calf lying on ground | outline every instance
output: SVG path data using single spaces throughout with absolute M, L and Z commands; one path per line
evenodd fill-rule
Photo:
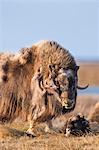
M 89 122 L 85 117 L 81 115 L 76 115 L 78 116 L 75 116 L 69 119 L 69 121 L 67 123 L 65 133 L 66 131 L 66 135 L 67 137 L 71 135 L 71 134 L 76 136 L 80 136 L 90 132 L 91 131 L 90 127 Z

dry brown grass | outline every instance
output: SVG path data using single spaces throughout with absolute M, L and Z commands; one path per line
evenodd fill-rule
M 78 73 L 79 77 L 79 84 L 82 85 L 86 85 L 88 82 L 90 86 L 99 86 L 99 63 L 77 63 L 80 65 L 79 74 Z
M 99 102 L 97 103 L 96 104 L 94 108 L 90 113 L 90 117 L 89 115 L 91 121 L 94 122 L 94 121 L 98 123 L 99 123 Z
M 20 130 L 22 131 L 26 131 L 28 128 L 28 123 L 20 122 L 17 120 L 11 124 L 1 125 L 0 128 L 0 150 L 57 150 L 55 149 L 60 150 L 98 150 L 99 148 L 99 133 L 97 135 L 93 135 L 93 134 L 80 137 L 74 137 L 72 136 L 67 138 L 63 133 L 55 133 L 49 134 L 44 132 L 43 128 L 43 124 L 38 124 L 36 128 L 37 133 L 37 137 L 33 138 L 28 137 L 24 136 L 23 132 L 20 132 Z M 80 112 L 82 113 L 88 117 L 90 113 L 95 107 L 96 104 L 99 99 L 99 97 L 98 95 L 96 95 L 91 96 L 80 96 L 78 97 L 77 104 L 75 110 L 75 111 L 71 114 Z M 99 124 L 93 124 L 95 123 L 91 124 L 92 129 L 94 129 L 94 131 L 98 131 L 99 132 Z
M 60 150 L 98 150 L 99 148 L 99 135 L 95 135 L 79 137 L 70 137 L 68 138 L 64 136 L 66 135 L 60 134 L 45 134 L 47 135 L 42 135 L 38 137 L 31 139 L 33 138 L 23 137 L 17 138 L 9 137 L 5 139 L 1 139 L 0 142 L 0 149 L 3 150 L 57 150 L 55 149 Z
M 74 112 L 78 112 L 77 113 L 79 112 L 86 116 L 87 118 L 91 112 L 94 108 L 97 102 L 99 102 L 99 95 L 81 95 L 77 97 L 77 102 Z

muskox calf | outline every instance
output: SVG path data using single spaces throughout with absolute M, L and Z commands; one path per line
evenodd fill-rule
M 80 136 L 84 134 L 88 133 L 92 130 L 90 128 L 89 121 L 83 116 L 78 114 L 78 115 L 75 116 L 69 119 L 68 123 L 67 121 L 66 130 L 66 135 L 67 137 L 71 135 Z

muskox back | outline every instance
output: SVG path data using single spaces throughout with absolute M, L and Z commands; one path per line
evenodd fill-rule
M 51 64 L 55 65 L 56 69 L 55 67 L 56 74 L 57 72 L 60 68 L 69 69 L 67 68 L 75 70 L 76 64 L 76 62 L 74 58 L 68 50 L 64 48 L 56 42 L 54 41 L 42 41 L 40 42 L 36 44 L 35 43 L 37 54 L 38 52 L 39 59 L 41 63 L 42 69 L 43 67 L 44 76 L 46 76 L 48 72 L 48 68 L 49 64 Z

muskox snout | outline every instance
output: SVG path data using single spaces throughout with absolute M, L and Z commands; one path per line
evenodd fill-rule
M 69 99 L 65 101 L 62 103 L 62 113 L 64 114 L 71 111 L 75 108 L 75 103 L 76 103 L 74 99 L 72 100 Z

